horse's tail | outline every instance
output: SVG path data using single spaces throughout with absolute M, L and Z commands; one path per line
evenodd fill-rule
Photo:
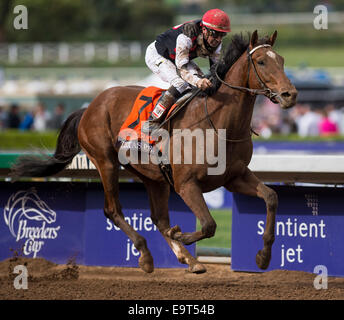
M 75 155 L 79 153 L 81 149 L 78 139 L 77 131 L 80 120 L 83 114 L 86 109 L 80 109 L 70 115 L 64 123 L 61 129 L 57 140 L 57 144 L 55 152 L 53 156 L 43 155 L 31 156 L 33 155 L 23 156 L 19 157 L 16 162 L 11 168 L 11 172 L 10 176 L 16 179 L 23 177 L 44 177 L 53 175 L 63 170 L 71 162 Z

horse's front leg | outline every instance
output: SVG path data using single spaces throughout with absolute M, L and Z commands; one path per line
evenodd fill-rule
M 157 227 L 168 244 L 176 256 L 180 263 L 186 264 L 189 266 L 188 270 L 193 273 L 201 273 L 206 272 L 206 268 L 193 257 L 183 245 L 180 241 L 173 240 L 167 233 L 171 230 L 170 223 L 168 208 L 168 203 L 170 192 L 170 187 L 166 182 L 162 183 L 146 179 L 148 180 L 143 180 L 147 189 L 149 196 L 150 200 L 151 212 L 151 216 L 152 220 Z
M 183 185 L 179 188 L 175 189 L 187 205 L 196 216 L 199 220 L 201 225 L 201 231 L 198 231 L 190 233 L 182 233 L 179 227 L 175 226 L 169 230 L 167 234 L 174 240 L 180 240 L 183 244 L 188 245 L 205 238 L 209 238 L 214 236 L 216 228 L 216 223 L 212 217 L 209 211 L 200 188 L 195 182 L 189 182 Z
M 262 183 L 247 167 L 243 175 L 229 181 L 225 186 L 228 190 L 232 192 L 236 192 L 251 196 L 256 196 L 261 198 L 265 201 L 267 209 L 266 227 L 263 236 L 264 246 L 262 250 L 259 250 L 256 256 L 256 262 L 259 268 L 264 270 L 268 268 L 271 258 L 271 251 L 272 245 L 275 239 L 275 217 L 278 204 L 278 198 L 276 192 Z

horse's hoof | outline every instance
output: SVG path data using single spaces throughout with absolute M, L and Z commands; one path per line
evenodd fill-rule
M 256 263 L 259 268 L 263 270 L 266 270 L 268 267 L 271 259 L 271 255 L 267 256 L 264 255 L 261 250 L 259 250 L 256 256 Z
M 176 238 L 176 233 L 180 233 L 181 235 L 181 230 L 179 226 L 177 225 L 173 227 L 168 230 L 167 233 L 166 233 L 169 238 L 176 240 L 179 240 L 177 239 Z
M 189 265 L 188 272 L 198 274 L 204 273 L 208 270 L 202 265 L 203 264 L 197 263 L 193 265 Z
M 153 259 L 150 253 L 143 255 L 140 256 L 139 261 L 139 265 L 142 270 L 147 273 L 152 273 L 154 270 L 154 266 Z

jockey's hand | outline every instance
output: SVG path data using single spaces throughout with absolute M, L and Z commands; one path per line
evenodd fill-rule
M 212 84 L 210 80 L 206 78 L 201 78 L 203 79 L 198 80 L 196 84 L 197 87 L 204 91 L 207 89 L 212 87 Z

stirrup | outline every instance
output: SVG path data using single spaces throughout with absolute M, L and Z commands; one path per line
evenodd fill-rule
M 152 111 L 152 113 L 149 118 L 142 126 L 142 132 L 153 135 L 153 132 L 159 129 L 160 124 L 163 119 L 164 116 L 172 106 L 175 102 L 175 98 L 169 91 L 165 91 L 161 96 L 154 107 Z

